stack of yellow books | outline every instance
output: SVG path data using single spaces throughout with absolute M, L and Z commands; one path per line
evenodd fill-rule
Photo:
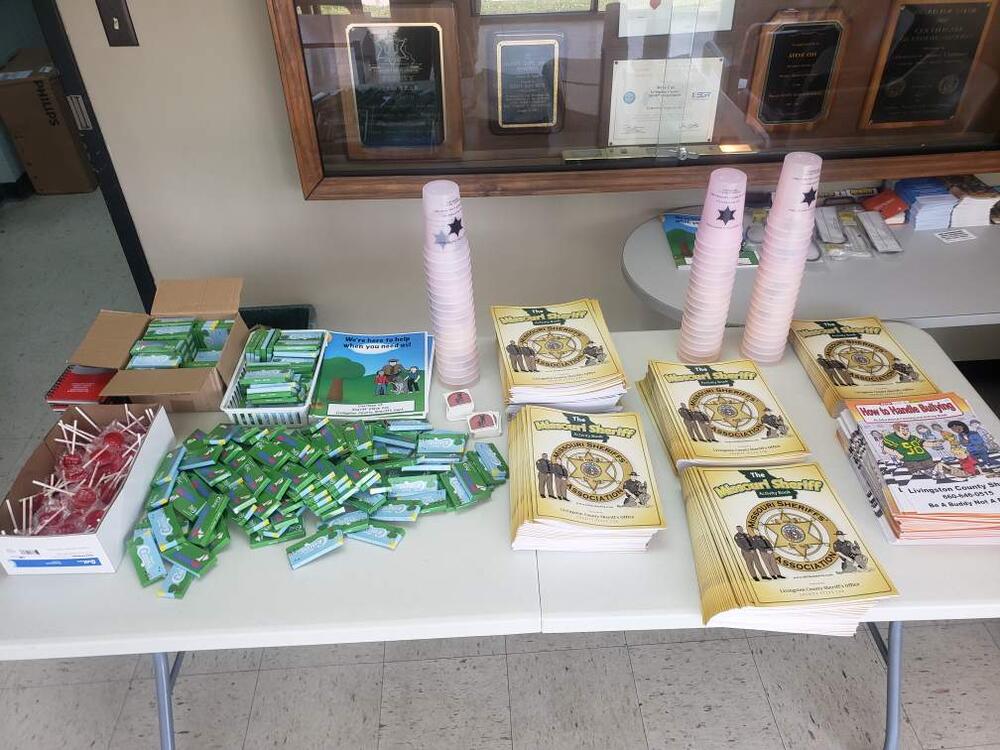
M 627 389 L 627 382 L 621 362 L 613 344 L 597 300 L 581 299 L 576 301 L 545 306 L 492 306 L 491 312 L 498 343 L 503 394 L 510 415 L 524 404 L 536 404 L 592 413 L 614 410 Z
M 809 457 L 808 449 L 778 400 L 770 390 L 755 363 L 750 360 L 734 360 L 709 364 L 695 365 L 656 361 L 649 361 L 646 377 L 636 384 L 658 427 L 671 458 L 678 469 L 690 465 L 770 465 L 802 461 Z
M 821 321 L 792 321 L 790 335 L 792 346 L 832 416 L 837 416 L 847 399 L 891 399 L 904 396 L 933 394 L 939 390 L 916 364 L 877 317 Z
M 518 550 L 599 551 L 643 551 L 652 537 L 665 525 L 647 446 L 637 413 L 585 414 L 527 405 L 508 423 L 512 548 Z
M 851 636 L 876 601 L 896 594 L 895 588 L 866 545 L 818 464 L 807 463 L 775 467 L 741 468 L 691 466 L 681 473 L 682 483 L 705 624 L 713 626 Z

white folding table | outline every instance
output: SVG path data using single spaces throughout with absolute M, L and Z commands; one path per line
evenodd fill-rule
M 655 429 L 633 386 L 624 404 L 643 415 L 668 528 L 656 536 L 647 553 L 635 555 L 512 552 L 509 543 L 509 500 L 506 486 L 497 490 L 490 501 L 462 513 L 438 515 L 417 522 L 394 553 L 355 542 L 294 574 L 288 569 L 282 545 L 251 551 L 239 530 L 214 571 L 193 586 L 184 601 L 158 600 L 153 590 L 141 589 L 131 569 L 116 574 L 39 577 L 0 577 L 0 611 L 17 615 L 0 619 L 0 660 L 151 653 L 155 664 L 162 748 L 173 748 L 171 694 L 184 651 L 524 633 L 702 627 L 699 598 L 680 488 Z M 888 666 L 886 749 L 898 743 L 901 622 L 908 620 L 1000 617 L 1000 549 L 993 547 L 905 547 L 886 544 L 847 460 L 834 437 L 835 425 L 790 349 L 781 363 L 764 369 L 765 375 L 849 510 L 869 546 L 897 585 L 902 596 L 875 606 L 872 619 L 891 622 L 888 645 L 873 630 Z M 987 429 L 1000 435 L 1000 422 L 928 334 L 905 324 L 889 324 L 892 331 L 942 389 L 957 391 L 967 398 Z M 643 376 L 648 358 L 674 359 L 677 331 L 616 333 L 615 341 L 631 381 Z M 499 408 L 500 396 L 494 341 L 482 340 L 482 379 L 472 390 L 479 408 Z M 222 414 L 177 414 L 170 417 L 179 439 L 196 427 L 214 426 Z M 739 328 L 727 331 L 724 358 L 738 357 Z M 432 394 L 432 422 L 445 426 L 439 386 Z M 506 454 L 506 436 L 495 440 Z M 179 652 L 172 667 L 168 652 Z
M 512 553 L 509 540 L 509 502 L 504 490 L 490 500 L 464 512 L 433 515 L 409 527 L 406 537 L 395 552 L 352 541 L 331 556 L 294 572 L 289 569 L 283 544 L 251 551 L 242 531 L 233 528 L 231 545 L 221 553 L 217 567 L 178 601 L 158 598 L 153 587 L 142 590 L 127 558 L 116 574 L 0 577 L 0 660 L 78 657 L 142 653 L 153 654 L 162 749 L 173 750 L 172 690 L 185 651 L 533 633 L 540 632 L 536 555 Z M 484 377 L 473 393 L 479 407 L 499 408 L 500 400 L 496 359 L 486 350 Z M 197 427 L 207 429 L 226 419 L 223 413 L 172 414 L 170 418 L 179 441 Z M 432 421 L 446 425 L 439 386 L 432 391 Z M 498 446 L 506 456 L 506 438 L 498 438 Z M 168 652 L 178 652 L 171 668 Z
M 846 456 L 835 437 L 836 421 L 830 416 L 790 346 L 779 364 L 762 367 L 766 379 L 845 504 L 870 549 L 896 584 L 901 596 L 878 603 L 871 611 L 871 620 L 891 623 L 887 645 L 872 624 L 872 633 L 888 667 L 886 748 L 897 747 L 899 727 L 899 688 L 902 622 L 908 620 L 992 618 L 1000 616 L 1000 547 L 910 546 L 888 545 Z M 624 397 L 624 408 L 640 412 L 653 449 L 654 468 L 668 526 L 655 537 L 645 555 L 594 555 L 547 553 L 538 555 L 542 632 L 694 628 L 702 626 L 699 596 L 679 480 L 670 467 L 655 426 L 635 388 Z M 906 324 L 889 323 L 890 330 L 942 391 L 953 390 L 965 396 L 991 434 L 1000 435 L 1000 421 L 928 333 Z M 615 342 L 631 382 L 644 376 L 648 359 L 675 360 L 678 331 L 616 333 Z M 738 346 L 742 328 L 727 329 L 721 360 L 741 357 Z

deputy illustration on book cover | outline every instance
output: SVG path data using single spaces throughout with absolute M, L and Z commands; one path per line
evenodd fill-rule
M 639 384 L 640 391 L 661 428 L 675 463 L 698 461 L 709 462 L 744 462 L 748 459 L 773 463 L 804 458 L 809 453 L 757 366 L 750 360 L 736 360 L 700 365 L 654 361 L 648 363 L 647 375 Z
M 762 601 L 789 601 L 800 597 L 823 596 L 826 590 L 838 596 L 869 593 L 891 589 L 880 570 L 870 562 L 870 554 L 857 538 L 853 526 L 816 464 L 749 469 L 697 468 L 690 469 L 703 477 L 709 492 L 687 499 L 695 501 L 730 534 L 733 565 L 755 583 L 754 593 Z M 829 576 L 874 576 L 870 581 L 832 585 Z M 791 588 L 780 582 L 789 579 Z
M 663 522 L 648 452 L 637 415 L 633 413 L 587 415 L 535 407 L 526 407 L 532 416 L 529 422 L 529 456 L 533 456 L 537 511 L 540 516 L 600 527 L 614 526 L 619 528 L 660 526 Z
M 920 376 L 912 365 L 879 344 L 865 341 L 840 341 L 830 343 L 825 347 L 823 356 L 817 354 L 817 361 L 834 383 L 845 385 L 855 385 L 858 380 L 865 382 L 888 382 L 913 383 L 920 380 Z
M 882 321 L 874 317 L 813 321 L 793 320 L 791 326 L 791 342 L 813 379 L 831 413 L 835 413 L 837 400 L 857 398 L 877 398 L 936 393 L 937 388 L 890 333 Z
M 733 539 L 743 558 L 748 573 L 754 581 L 783 579 L 787 577 L 781 572 L 781 564 L 793 561 L 798 565 L 815 560 L 826 561 L 825 567 L 840 560 L 840 572 L 867 571 L 868 558 L 857 543 L 846 539 L 844 532 L 836 529 L 831 537 L 829 520 L 815 509 L 798 503 L 794 508 L 772 507 L 763 521 L 757 521 L 749 532 L 741 525 L 737 525 Z M 830 554 L 830 550 L 837 556 L 835 560 Z
M 514 384 L 523 385 L 554 382 L 571 383 L 576 379 L 611 376 L 621 372 L 621 365 L 615 353 L 599 306 L 595 300 L 581 299 L 570 302 L 537 307 L 493 306 L 491 312 L 497 337 L 504 355 L 502 359 L 506 374 Z
M 322 359 L 311 416 L 351 416 L 365 418 L 425 412 L 424 383 L 430 348 L 429 337 L 423 332 L 377 335 L 355 334 L 334 332 Z
M 703 623 L 724 626 L 850 635 L 872 601 L 897 594 L 891 581 L 873 556 L 818 463 L 801 463 L 778 466 L 750 468 L 691 466 L 682 473 L 681 479 L 701 598 Z
M 535 462 L 537 477 L 538 494 L 542 497 L 570 502 L 569 493 L 574 494 L 574 499 L 592 502 L 607 503 L 613 506 L 630 507 L 646 507 L 650 500 L 648 485 L 633 468 L 631 463 L 623 454 L 608 446 L 583 444 L 579 441 L 571 441 L 560 445 L 550 454 L 544 451 Z
M 384 366 L 377 370 L 373 379 L 376 387 L 376 395 L 383 396 L 390 394 L 400 394 L 417 390 L 415 387 L 411 387 L 411 378 L 414 385 L 419 381 L 419 371 L 415 366 L 410 368 L 409 373 L 404 373 L 403 368 L 398 359 L 394 357 L 388 360 Z
M 686 430 L 690 438 L 697 442 L 717 442 L 712 426 L 711 421 L 707 414 L 696 407 L 692 408 L 683 402 L 681 402 L 677 411 L 683 422 Z

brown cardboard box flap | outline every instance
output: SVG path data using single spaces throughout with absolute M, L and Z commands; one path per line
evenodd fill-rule
M 55 77 L 58 73 L 51 61 L 51 57 L 46 49 L 38 48 L 23 48 L 18 50 L 0 66 L 0 86 L 29 82 L 36 80 Z
M 193 393 L 203 389 L 207 380 L 211 380 L 216 374 L 214 368 L 188 368 L 120 370 L 102 391 L 103 397 L 164 396 Z
M 238 311 L 243 284 L 243 279 L 239 277 L 217 277 L 215 278 L 162 280 L 157 282 L 157 289 L 151 312 L 153 316 L 194 316 L 204 319 L 232 319 Z
M 70 362 L 79 365 L 117 369 L 125 366 L 130 358 L 130 350 L 135 341 L 141 337 L 150 319 L 144 314 L 101 310 L 81 343 L 71 357 Z
M 241 317 L 238 313 L 234 320 L 234 324 L 216 366 L 224 383 L 228 385 L 238 365 L 246 344 L 249 334 L 249 330 Z

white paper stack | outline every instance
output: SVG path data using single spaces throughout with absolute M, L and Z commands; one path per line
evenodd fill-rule
M 958 201 L 952 210 L 951 219 L 951 227 L 967 227 L 988 226 L 991 222 L 990 216 L 992 208 L 1000 201 L 1000 194 L 973 175 L 964 175 L 942 178 Z
M 818 464 L 806 463 L 772 467 L 688 467 L 680 475 L 701 599 L 703 623 L 712 626 L 850 636 L 878 600 L 896 595 L 895 588 L 874 557 Z
M 959 200 L 950 194 L 941 194 L 939 195 L 924 195 L 918 196 L 913 204 L 911 204 L 909 216 L 914 229 L 918 231 L 929 230 L 938 230 L 948 228 L 951 224 L 953 210 Z
M 513 415 L 524 404 L 536 404 L 592 413 L 616 410 L 620 400 L 627 390 L 627 383 L 621 362 L 613 344 L 597 300 L 582 299 L 574 301 L 540 306 L 492 306 L 491 311 L 499 348 L 501 383 L 509 415 Z
M 472 385 L 480 379 L 471 266 L 471 254 L 465 227 L 461 200 L 458 185 L 452 181 L 436 180 L 423 186 L 423 205 L 425 221 L 424 260 L 427 289 L 435 342 L 436 371 L 441 382 L 451 387 Z
M 608 552 L 642 552 L 665 523 L 640 418 L 636 413 L 590 415 L 528 405 L 508 424 L 512 549 L 521 550 Z
M 915 230 L 933 230 L 946 228 L 950 225 L 952 208 L 958 200 L 949 193 L 948 185 L 942 179 L 934 177 L 910 178 L 898 180 L 893 188 L 896 193 L 908 206 L 907 219 Z

